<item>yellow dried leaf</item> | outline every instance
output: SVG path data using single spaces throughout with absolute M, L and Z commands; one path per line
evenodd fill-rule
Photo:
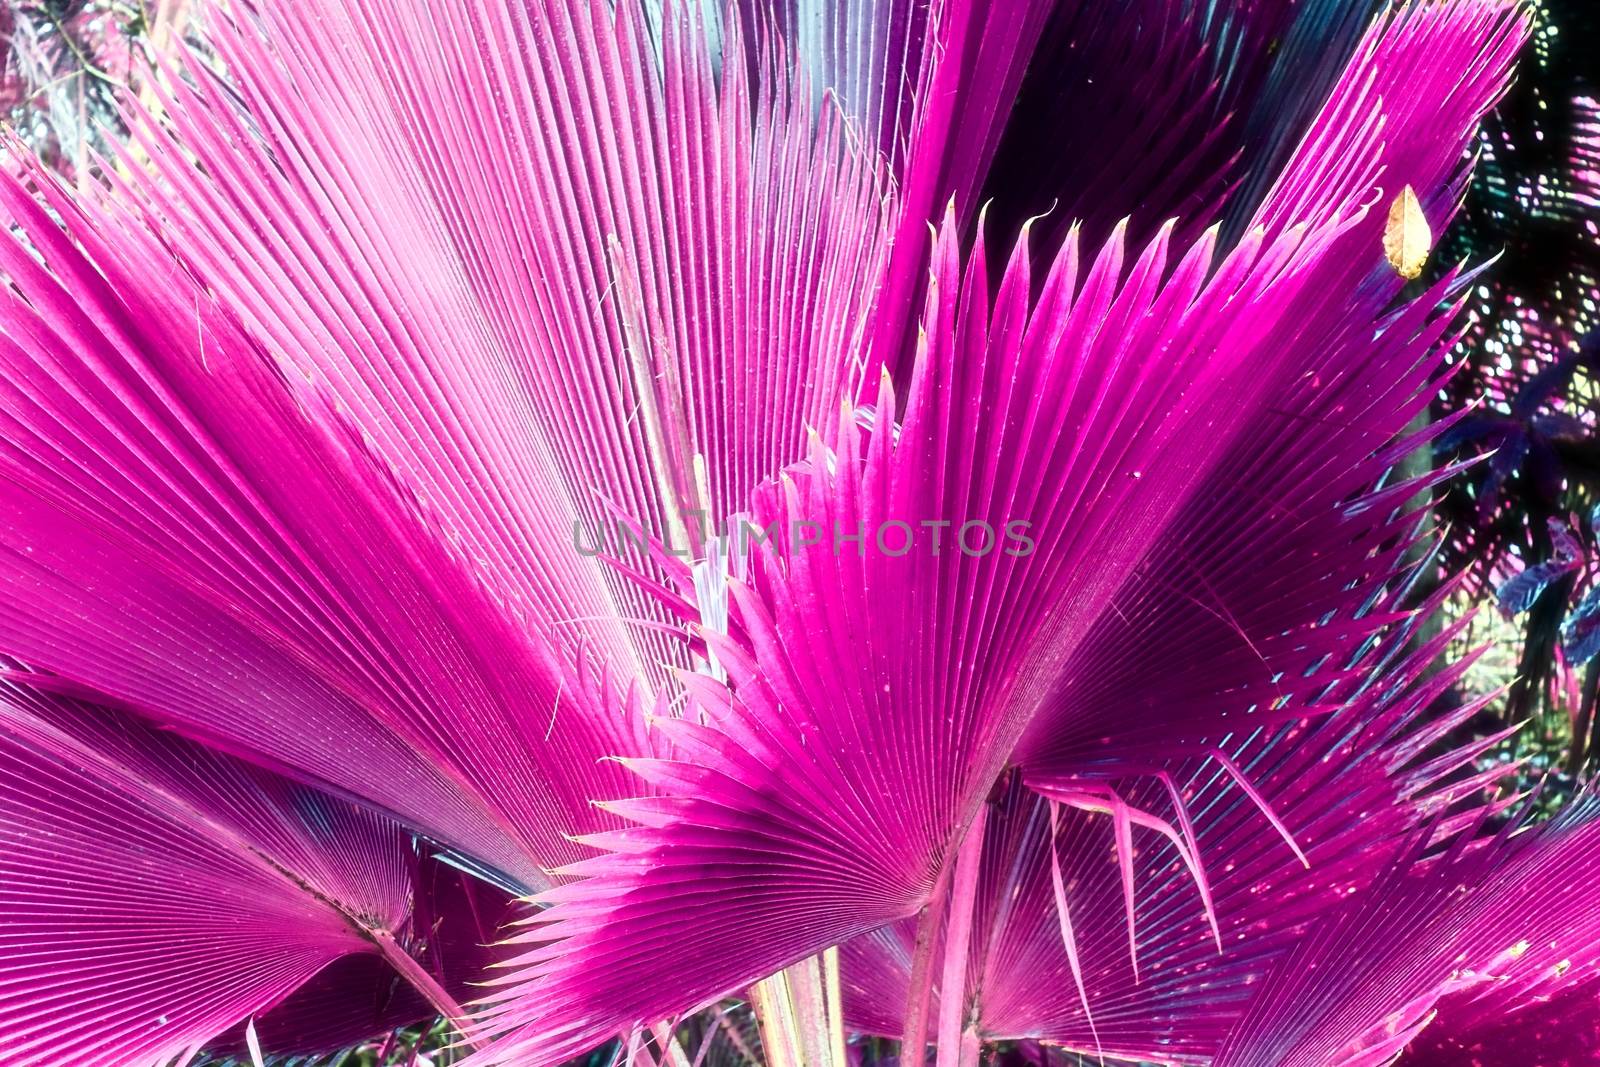
M 1432 249 L 1433 236 L 1413 187 L 1407 184 L 1393 202 L 1390 208 L 1383 236 L 1384 252 L 1390 264 L 1402 278 L 1409 280 L 1419 277 Z

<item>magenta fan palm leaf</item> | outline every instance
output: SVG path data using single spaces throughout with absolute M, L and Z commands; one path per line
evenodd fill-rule
M 1469 271 L 1450 263 L 1408 288 L 1417 229 L 1440 231 L 1460 201 L 1476 123 L 1506 87 L 1526 18 L 1504 0 L 1431 0 L 1364 17 L 1359 4 L 1076 0 L 775 3 L 316 0 L 207 10 L 210 51 L 166 56 L 99 181 L 73 193 L 33 162 L 1 177 L 0 606 L 6 886 L 0 888 L 0 1050 L 17 1062 L 149 1063 L 267 1041 L 277 1053 L 319 1052 L 439 1012 L 479 1063 L 554 1064 L 623 1034 L 667 1057 L 671 1022 L 838 945 L 851 1024 L 970 1065 L 983 1041 L 1016 1038 L 1178 1062 L 1264 1062 L 1282 1003 L 1305 1008 L 1304 1049 L 1361 1041 L 1391 1018 L 1390 1056 L 1438 1000 L 1468 1038 L 1580 987 L 1527 980 L 1502 997 L 1434 973 L 1457 944 L 1484 953 L 1501 932 L 1491 907 L 1457 910 L 1430 887 L 1461 872 L 1499 893 L 1521 869 L 1540 879 L 1585 838 L 1581 811 L 1522 841 L 1482 842 L 1500 769 L 1472 765 L 1492 743 L 1450 737 L 1474 710 L 1431 711 L 1458 671 L 1428 672 L 1447 640 L 1419 641 L 1406 583 L 1429 539 L 1420 503 L 1433 478 L 1396 478 L 1395 464 L 1448 427 L 1410 428 L 1439 386 Z M 1367 966 L 1370 985 L 1295 985 L 1296 940 L 1364 914 L 1350 892 L 1372 881 L 1367 901 L 1414 893 L 1430 917 Z M 1562 896 L 1537 921 L 1578 940 L 1591 924 Z
M 1272 711 L 1242 720 L 1157 696 L 1151 713 L 1089 725 L 1087 741 L 1057 754 L 1028 736 L 1065 737 L 1094 710 L 1063 698 L 1074 682 L 1127 649 L 1115 641 L 1093 654 L 1096 625 L 1118 595 L 1151 602 L 1173 598 L 1155 551 L 1191 499 L 1199 508 L 1282 480 L 1275 502 L 1291 515 L 1345 472 L 1370 482 L 1385 468 L 1384 449 L 1420 407 L 1442 349 L 1434 292 L 1382 330 L 1380 321 L 1402 282 L 1381 258 L 1383 220 L 1366 208 L 1383 173 L 1404 174 L 1440 215 L 1458 191 L 1467 131 L 1500 90 L 1519 25 L 1504 8 L 1422 8 L 1376 24 L 1242 242 L 1223 253 L 1208 234 L 1189 249 L 1170 250 L 1167 231 L 1130 250 L 1119 228 L 1099 252 L 1083 253 L 1072 235 L 1036 284 L 1025 242 L 1017 246 L 990 300 L 982 238 L 962 268 L 953 219 L 938 234 L 916 362 L 902 416 L 887 376 L 876 390 L 870 434 L 849 417 L 799 465 L 756 494 L 753 525 L 779 534 L 750 553 L 748 576 L 731 581 L 728 635 L 700 631 L 730 681 L 694 678 L 689 698 L 698 713 L 661 724 L 678 748 L 672 759 L 633 763 L 658 795 L 614 809 L 642 825 L 595 841 L 616 851 L 575 868 L 589 879 L 552 897 L 520 975 L 499 997 L 499 1022 L 521 1032 L 516 1049 L 580 1047 L 602 1031 L 682 1009 L 812 952 L 920 910 L 937 920 L 964 850 L 980 853 L 987 798 L 1009 767 L 1045 797 L 1113 820 L 1133 929 L 1132 829 L 1158 820 L 1131 807 L 1115 786 L 1176 757 L 1220 754 L 1212 739 L 1279 719 Z M 1198 560 L 1180 555 L 1178 585 L 1234 627 L 1235 606 L 1209 589 L 1208 571 L 1272 602 L 1263 563 L 1315 564 L 1386 523 L 1390 508 L 1368 507 L 1311 531 L 1285 520 L 1267 535 L 1217 522 L 1218 545 Z M 1338 456 L 1284 449 L 1242 485 L 1228 451 L 1265 423 L 1321 421 Z M 1442 68 L 1428 108 L 1383 107 L 1416 77 L 1420 57 L 1458 48 L 1471 61 Z M 1005 551 L 964 541 L 970 527 L 995 533 L 1019 522 L 1030 542 Z M 1252 675 L 1209 679 L 1221 691 L 1277 673 L 1255 661 Z M 675 916 L 696 914 L 695 943 L 666 952 L 682 939 Z M 844 534 L 896 540 L 841 552 Z M 931 979 L 920 953 L 909 980 L 916 989 Z M 912 1011 L 906 1039 L 919 1041 L 926 1023 Z
M 523 634 L 418 524 L 405 525 L 394 490 L 348 429 L 341 440 L 306 421 L 283 377 L 229 313 L 209 301 L 144 230 L 122 229 L 109 214 L 79 228 L 74 245 L 14 181 L 4 191 L 44 264 L 16 240 L 4 244 L 4 267 L 30 301 L 15 300 L 1 354 L 9 397 L 2 510 L 17 564 L 5 571 L 8 651 L 71 693 L 92 692 L 245 757 L 341 785 L 356 752 L 366 768 L 357 792 L 524 884 L 539 884 L 538 855 L 567 848 L 554 827 L 576 820 L 592 791 L 579 780 L 607 774 L 595 758 L 619 746 L 592 734 L 612 723 L 579 711 L 604 688 L 598 679 Z M 541 738 L 564 680 L 569 728 L 536 749 L 507 740 Z M 499 773 L 497 759 L 557 759 L 571 774 Z M 307 394 L 300 402 L 326 408 L 329 430 L 338 424 L 327 398 Z M 592 752 L 560 752 L 574 741 L 599 743 Z M 517 808 L 547 812 L 510 822 Z M 473 711 L 439 721 L 441 708 Z
M 1591 908 L 1574 903 L 1591 892 L 1596 865 L 1594 799 L 1588 796 L 1552 822 L 1512 837 L 1515 821 L 1492 842 L 1462 841 L 1446 855 L 1430 858 L 1413 855 L 1320 923 L 1268 976 L 1215 1060 L 1218 1065 L 1370 1067 L 1393 1062 L 1409 1065 L 1527 1062 L 1530 1050 L 1551 1067 L 1593 1062 L 1599 950 Z M 1553 1007 L 1565 1010 L 1550 1044 L 1534 1044 Z
M 461 1015 L 456 999 L 482 959 L 444 960 L 441 930 L 431 925 L 436 903 L 459 904 L 451 883 L 422 871 L 408 835 L 391 821 L 160 732 L 75 701 L 46 698 L 7 681 L 0 703 L 0 757 L 5 767 L 0 949 L 8 963 L 0 1011 L 7 1024 L 0 1045 L 9 1062 L 151 1063 L 193 1053 L 241 1018 L 268 1010 L 331 964 L 345 981 L 339 1001 L 307 1020 L 293 1004 L 262 1027 L 268 1034 L 291 1027 L 302 1047 L 345 1044 L 373 1033 L 374 1017 L 405 1023 L 438 1011 Z M 396 998 L 389 990 L 397 969 L 414 987 Z M 472 943 L 493 937 L 493 928 L 457 939 Z
M 1385 681 L 1352 696 L 1338 712 L 1284 728 L 1243 745 L 1238 759 L 1305 853 L 1309 864 L 1285 863 L 1283 838 L 1215 762 L 1191 761 L 1171 766 L 1171 783 L 1194 814 L 1183 840 L 1139 850 L 1135 858 L 1140 928 L 1136 970 L 1124 940 L 1124 895 L 1116 865 L 1104 861 L 1116 848 L 1111 821 L 1060 806 L 1014 785 L 989 826 L 966 975 L 968 1025 L 985 1040 L 1042 1039 L 1069 1048 L 1138 1060 L 1206 1062 L 1235 1023 L 1261 975 L 1290 949 L 1305 927 L 1342 901 L 1371 872 L 1400 857 L 1407 837 L 1428 821 L 1441 836 L 1454 828 L 1434 818 L 1482 783 L 1449 775 L 1486 745 L 1423 760 L 1432 739 L 1477 710 L 1470 704 L 1420 730 L 1421 717 L 1455 672 L 1424 680 L 1418 676 L 1443 646 L 1441 637 L 1385 671 L 1380 645 L 1350 678 L 1376 673 Z M 916 928 L 905 922 L 854 940 L 844 947 L 845 1006 L 853 1025 L 879 1034 L 901 1034 Z M 1183 853 L 1190 840 L 1201 855 L 1221 858 L 1203 901 Z M 1149 782 L 1128 791 L 1130 805 L 1157 810 L 1165 800 L 1163 783 Z M 1361 812 L 1366 832 L 1349 833 L 1349 811 Z

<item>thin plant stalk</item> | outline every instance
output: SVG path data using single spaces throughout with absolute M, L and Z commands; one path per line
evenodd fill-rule
M 941 984 L 936 1060 L 937 1067 L 957 1067 L 965 1061 L 963 1029 L 965 1021 L 967 964 L 971 945 L 988 811 L 987 804 L 980 811 L 967 833 L 957 855 L 949 909 Z

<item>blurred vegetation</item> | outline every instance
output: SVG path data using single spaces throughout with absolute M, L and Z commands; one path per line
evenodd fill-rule
M 1453 356 L 1458 371 L 1435 402 L 1434 418 L 1458 420 L 1441 435 L 1435 449 L 1439 462 L 1475 461 L 1448 483 L 1435 515 L 1445 538 L 1439 564 L 1445 576 L 1460 576 L 1461 585 L 1447 607 L 1453 617 L 1476 613 L 1451 652 L 1456 658 L 1488 646 L 1460 685 L 1460 698 L 1499 693 L 1474 729 L 1481 734 L 1524 722 L 1501 756 L 1527 759 L 1526 782 L 1545 778 L 1550 801 L 1569 792 L 1596 750 L 1596 685 L 1600 668 L 1600 562 L 1596 539 L 1600 500 L 1600 310 L 1600 5 L 1590 0 L 1541 0 L 1517 82 L 1480 132 L 1481 157 L 1461 215 L 1441 242 L 1436 265 L 1495 260 L 1469 293 L 1470 320 Z
M 148 60 L 168 49 L 172 41 L 182 37 L 188 25 L 189 0 L 0 0 L 0 115 L 44 161 L 70 180 L 88 181 L 97 155 L 126 133 L 119 111 L 122 101 L 147 92 Z

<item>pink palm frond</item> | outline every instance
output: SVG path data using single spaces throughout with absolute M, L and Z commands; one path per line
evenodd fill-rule
M 440 1011 L 478 1064 L 553 1065 L 616 1038 L 627 1064 L 676 1062 L 676 1022 L 808 957 L 842 945 L 849 1020 L 945 1067 L 973 1067 L 985 1040 L 1038 1039 L 1087 1052 L 1217 1064 L 1379 1062 L 1447 1016 L 1439 1051 L 1578 994 L 1589 929 L 1569 894 L 1525 895 L 1575 868 L 1587 807 L 1520 838 L 1482 839 L 1510 801 L 1482 797 L 1508 772 L 1454 733 L 1475 708 L 1436 711 L 1461 668 L 1431 669 L 1452 635 L 1421 639 L 1407 580 L 1434 539 L 1422 502 L 1447 471 L 1406 479 L 1398 464 L 1454 427 L 1414 427 L 1444 382 L 1472 270 L 1452 264 L 1411 288 L 1384 256 L 1388 209 L 1408 189 L 1435 233 L 1460 204 L 1478 121 L 1504 92 L 1529 19 L 1508 0 L 1418 0 L 1366 17 L 1326 0 L 1126 5 L 1095 0 L 757 2 L 314 0 L 206 9 L 209 49 L 164 55 L 93 182 L 71 190 L 22 152 L 0 183 L 0 654 L 5 655 L 0 823 L 19 890 L 0 891 L 0 1009 L 0 1049 L 28 1064 L 60 1052 L 107 1064 L 249 1048 L 316 1053 Z M 1559 983 L 1499 954 L 1511 905 L 1553 940 L 1581 943 Z M 119 966 L 116 923 L 80 906 L 103 899 L 152 923 Z M 1294 968 L 1368 948 L 1338 982 Z M 1063 165 L 1011 173 L 1054 130 Z M 1504 995 L 1439 968 L 1461 954 Z M 1075 71 L 1056 99 L 1046 76 L 1055 60 Z M 1417 904 L 1385 943 L 1392 899 Z M 52 884 L 78 905 L 51 912 L 38 898 Z M 1481 907 L 1454 903 L 1456 884 L 1483 887 Z

